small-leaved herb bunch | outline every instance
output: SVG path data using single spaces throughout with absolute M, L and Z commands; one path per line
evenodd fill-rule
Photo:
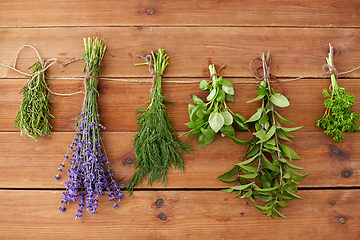
M 33 75 L 29 77 L 29 81 L 24 85 L 20 93 L 22 93 L 22 100 L 21 105 L 17 114 L 13 125 L 16 127 L 19 127 L 21 136 L 26 135 L 32 140 L 36 141 L 38 136 L 44 136 L 51 135 L 51 131 L 53 128 L 50 122 L 50 120 L 55 118 L 51 113 L 52 110 L 50 105 L 54 102 L 49 98 L 50 93 L 47 89 L 45 78 L 45 73 L 40 73 L 44 68 L 44 61 L 43 63 L 36 61 L 29 69 L 33 68 Z
M 98 78 L 100 74 L 100 62 L 102 61 L 106 47 L 101 41 L 96 38 L 88 38 L 88 40 L 84 39 L 84 43 L 85 51 L 83 55 L 85 66 L 84 71 L 87 75 L 86 80 L 86 93 L 83 105 L 83 109 L 81 113 L 76 132 L 72 143 L 68 148 L 68 153 L 64 156 L 64 160 L 61 164 L 55 179 L 60 179 L 59 174 L 62 170 L 67 159 L 70 151 L 72 151 L 72 157 L 70 160 L 71 166 L 68 172 L 68 179 L 65 183 L 66 190 L 63 194 L 61 201 L 62 206 L 58 208 L 61 212 L 65 211 L 65 205 L 69 204 L 72 200 L 75 202 L 79 200 L 77 213 L 75 219 L 83 217 L 83 207 L 92 214 L 96 214 L 98 205 L 98 197 L 104 195 L 106 191 L 110 201 L 114 203 L 114 208 L 118 206 L 114 201 L 123 199 L 123 194 L 117 184 L 117 181 L 113 179 L 113 173 L 110 169 L 110 165 L 104 148 L 103 139 L 100 135 L 100 128 L 106 129 L 99 121 L 97 98 L 99 94 L 97 90 Z
M 183 171 L 185 170 L 183 159 L 183 152 L 188 154 L 191 150 L 191 146 L 187 143 L 180 141 L 178 135 L 170 123 L 171 119 L 165 107 L 161 83 L 163 73 L 168 64 L 168 58 L 163 49 L 159 49 L 157 55 L 153 52 L 147 56 L 146 63 L 136 64 L 137 65 L 149 65 L 149 70 L 153 77 L 154 82 L 152 87 L 150 105 L 146 108 L 138 109 L 138 114 L 136 122 L 139 124 L 138 131 L 134 138 L 134 146 L 136 158 L 136 170 L 127 188 L 131 196 L 135 187 L 141 184 L 146 177 L 150 186 L 157 182 L 162 181 L 166 187 L 167 179 L 166 174 L 171 165 Z
M 326 109 L 324 115 L 316 121 L 316 126 L 321 127 L 325 129 L 324 133 L 327 135 L 333 136 L 332 141 L 336 143 L 342 142 L 345 137 L 342 133 L 345 132 L 352 132 L 360 130 L 360 125 L 356 122 L 359 118 L 359 113 L 356 114 L 355 111 L 351 111 L 351 108 L 354 106 L 355 96 L 346 92 L 346 88 L 339 87 L 337 83 L 336 77 L 336 71 L 333 62 L 333 48 L 329 43 L 329 51 L 327 59 L 326 57 L 327 64 L 326 66 L 331 74 L 331 93 L 329 93 L 327 89 L 322 90 L 325 98 L 324 103 Z
M 258 210 L 263 211 L 264 216 L 276 216 L 285 218 L 280 212 L 279 208 L 289 205 L 285 200 L 302 199 L 293 192 L 297 192 L 297 181 L 304 178 L 309 174 L 302 174 L 294 170 L 304 170 L 290 163 L 294 159 L 300 159 L 294 150 L 279 141 L 281 140 L 292 141 L 287 137 L 293 137 L 289 132 L 294 131 L 302 127 L 289 128 L 280 126 L 280 122 L 288 124 L 294 124 L 279 115 L 277 109 L 289 106 L 289 101 L 283 94 L 275 93 L 270 84 L 270 53 L 261 55 L 263 72 L 263 76 L 258 85 L 259 90 L 256 91 L 257 97 L 249 102 L 261 100 L 261 107 L 257 109 L 256 113 L 247 120 L 247 123 L 255 123 L 255 129 L 252 139 L 245 154 L 240 163 L 236 164 L 232 170 L 218 177 L 219 180 L 228 183 L 237 183 L 237 185 L 222 191 L 227 192 L 239 191 L 235 197 L 248 198 L 254 202 L 257 199 L 266 203 L 265 206 L 254 205 Z
M 193 102 L 197 105 L 190 104 L 188 105 L 190 122 L 185 125 L 192 129 L 185 134 L 191 137 L 194 136 L 199 135 L 198 142 L 199 146 L 203 148 L 214 140 L 217 132 L 220 131 L 222 137 L 228 136 L 238 143 L 246 144 L 248 142 L 235 139 L 235 131 L 233 124 L 237 125 L 239 131 L 249 130 L 245 122 L 246 120 L 242 115 L 233 113 L 227 105 L 225 101 L 233 101 L 234 97 L 234 89 L 232 83 L 228 80 L 224 79 L 216 73 L 214 64 L 210 64 L 209 67 L 211 77 L 211 81 L 203 80 L 200 83 L 200 89 L 203 90 L 209 94 L 206 99 L 209 102 L 205 103 L 200 97 L 193 95 Z

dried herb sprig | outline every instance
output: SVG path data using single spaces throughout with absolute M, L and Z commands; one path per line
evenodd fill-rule
M 185 170 L 182 152 L 189 153 L 191 149 L 190 145 L 179 140 L 179 136 L 173 128 L 170 122 L 171 118 L 166 109 L 164 102 L 164 96 L 162 96 L 162 89 L 161 85 L 162 75 L 165 69 L 168 65 L 168 58 L 163 49 L 159 49 L 157 54 L 151 51 L 151 58 L 148 54 L 147 64 L 149 64 L 151 73 L 153 75 L 154 83 L 151 94 L 150 104 L 147 109 L 143 108 L 138 110 L 138 114 L 136 122 L 139 124 L 138 131 L 134 139 L 134 146 L 136 158 L 136 170 L 127 188 L 131 196 L 133 193 L 134 187 L 138 186 L 147 177 L 150 186 L 157 182 L 162 181 L 166 187 L 167 179 L 166 174 L 171 165 L 183 171 Z
M 53 128 L 49 120 L 56 118 L 51 114 L 51 104 L 54 103 L 49 97 L 50 93 L 47 89 L 45 79 L 45 74 L 39 74 L 45 67 L 44 62 L 36 61 L 29 69 L 33 68 L 33 74 L 29 77 L 29 81 L 24 85 L 20 93 L 22 94 L 22 102 L 13 124 L 15 127 L 19 127 L 21 136 L 26 135 L 32 140 L 36 141 L 38 136 L 44 136 L 51 135 L 51 131 Z
M 239 191 L 235 197 L 248 198 L 255 202 L 255 198 L 266 203 L 265 206 L 254 205 L 258 210 L 263 211 L 265 216 L 276 216 L 286 218 L 280 212 L 279 208 L 289 205 L 285 200 L 302 199 L 293 192 L 297 192 L 297 181 L 304 178 L 309 174 L 302 174 L 294 170 L 304 170 L 292 164 L 291 160 L 300 158 L 293 149 L 280 142 L 280 140 L 292 141 L 287 137 L 294 137 L 289 133 L 302 127 L 289 128 L 283 127 L 279 123 L 294 124 L 280 116 L 277 110 L 279 107 L 283 108 L 289 106 L 289 101 L 283 94 L 275 93 L 270 84 L 270 63 L 271 65 L 270 53 L 261 55 L 263 72 L 264 72 L 263 78 L 258 85 L 259 90 L 256 91 L 257 97 L 249 102 L 261 100 L 262 104 L 255 114 L 248 119 L 246 123 L 255 123 L 255 131 L 251 142 L 248 146 L 248 150 L 243 157 L 240 163 L 236 164 L 232 170 L 218 177 L 219 180 L 228 183 L 236 183 L 238 185 L 222 191 L 227 192 Z M 235 175 L 235 178 L 229 179 Z
M 75 219 L 82 217 L 84 207 L 92 214 L 96 214 L 98 205 L 98 197 L 104 195 L 106 190 L 110 201 L 114 203 L 114 208 L 118 206 L 114 201 L 123 199 L 123 194 L 113 177 L 113 173 L 110 169 L 110 165 L 105 150 L 103 139 L 100 135 L 100 128 L 107 129 L 99 123 L 97 97 L 99 94 L 97 90 L 98 77 L 100 73 L 100 62 L 102 61 L 106 47 L 100 40 L 88 38 L 88 41 L 84 40 L 85 51 L 83 55 L 85 66 L 84 71 L 87 75 L 85 80 L 86 82 L 86 94 L 82 112 L 79 114 L 80 118 L 72 144 L 68 148 L 68 153 L 64 156 L 64 160 L 61 164 L 55 179 L 60 179 L 59 174 L 64 166 L 66 160 L 69 159 L 68 154 L 72 150 L 72 158 L 70 159 L 71 167 L 68 171 L 68 179 L 65 183 L 66 190 L 63 194 L 61 201 L 62 206 L 58 208 L 61 212 L 65 211 L 65 205 L 73 201 L 75 202 L 79 200 L 77 213 Z
M 329 93 L 327 89 L 322 90 L 325 98 L 324 104 L 326 108 L 324 115 L 316 121 L 316 126 L 321 127 L 325 129 L 324 133 L 327 135 L 333 136 L 332 141 L 336 143 L 342 142 L 345 137 L 342 133 L 345 132 L 352 132 L 360 130 L 360 124 L 356 123 L 360 115 L 358 112 L 356 115 L 355 111 L 351 111 L 351 108 L 354 106 L 355 96 L 346 92 L 346 88 L 339 87 L 337 83 L 336 77 L 336 71 L 333 62 L 333 48 L 329 43 L 329 51 L 327 59 L 326 57 L 327 64 L 326 66 L 331 74 L 331 93 Z
M 232 83 L 228 80 L 224 79 L 216 73 L 214 64 L 210 64 L 209 67 L 211 77 L 211 81 L 203 80 L 201 81 L 199 86 L 201 90 L 203 90 L 209 94 L 206 99 L 209 102 L 204 103 L 202 99 L 194 95 L 193 96 L 193 102 L 197 105 L 190 104 L 188 105 L 190 122 L 185 125 L 192 129 L 185 134 L 191 137 L 194 136 L 199 135 L 198 142 L 199 146 L 203 148 L 214 140 L 217 132 L 220 131 L 222 138 L 226 136 L 231 138 L 236 142 L 246 145 L 248 141 L 241 141 L 236 139 L 233 124 L 237 126 L 239 131 L 248 130 L 246 120 L 242 115 L 233 113 L 227 105 L 225 101 L 233 101 L 234 97 L 234 89 Z

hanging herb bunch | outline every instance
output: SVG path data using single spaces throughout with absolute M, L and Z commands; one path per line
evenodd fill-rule
M 266 54 L 261 54 L 263 76 L 260 80 L 256 94 L 259 96 L 247 103 L 259 100 L 262 101 L 261 107 L 257 109 L 256 113 L 247 120 L 247 123 L 255 123 L 255 129 L 252 139 L 245 154 L 240 163 L 236 164 L 232 170 L 218 177 L 219 180 L 228 183 L 237 183 L 237 185 L 222 191 L 227 192 L 239 191 L 235 197 L 248 198 L 254 202 L 257 199 L 266 203 L 265 206 L 254 205 L 258 210 L 263 211 L 264 216 L 276 216 L 285 218 L 280 212 L 279 208 L 289 205 L 285 200 L 302 199 L 293 192 L 297 192 L 297 181 L 304 178 L 309 174 L 302 174 L 294 170 L 304 170 L 292 164 L 291 161 L 295 159 L 300 159 L 294 150 L 282 143 L 281 140 L 292 141 L 288 138 L 293 136 L 289 133 L 302 127 L 289 128 L 283 127 L 279 123 L 294 124 L 279 115 L 277 109 L 289 106 L 289 101 L 283 94 L 275 93 L 270 84 L 270 63 L 271 65 L 270 53 Z
M 170 120 L 170 116 L 166 110 L 162 93 L 161 81 L 163 72 L 168 65 L 168 58 L 163 49 L 159 49 L 157 55 L 153 52 L 146 57 L 146 63 L 136 64 L 137 65 L 149 65 L 149 70 L 153 77 L 153 86 L 151 92 L 151 96 L 150 105 L 146 108 L 139 109 L 136 122 L 139 124 L 138 131 L 134 139 L 134 146 L 136 158 L 136 170 L 127 188 L 131 196 L 135 187 L 141 184 L 146 177 L 148 178 L 148 183 L 151 187 L 155 183 L 161 181 L 166 186 L 167 180 L 166 175 L 168 168 L 172 165 L 176 168 L 185 171 L 182 153 L 189 153 L 191 150 L 190 144 L 180 141 L 178 135 L 171 125 Z
M 331 75 L 331 92 L 329 93 L 327 89 L 322 90 L 325 98 L 324 103 L 326 109 L 324 115 L 316 121 L 316 126 L 321 127 L 325 129 L 324 133 L 333 137 L 332 141 L 336 143 L 341 143 L 345 137 L 342 132 L 352 132 L 360 130 L 360 124 L 356 123 L 359 118 L 359 113 L 356 114 L 355 111 L 351 111 L 352 107 L 354 106 L 355 96 L 346 92 L 346 88 L 339 87 L 337 83 L 337 73 L 334 66 L 333 59 L 333 48 L 329 43 L 329 51 L 328 56 L 326 59 L 327 63 L 325 66 L 329 71 Z
M 234 97 L 234 89 L 232 83 L 218 75 L 213 64 L 212 63 L 209 67 L 211 77 L 211 81 L 203 80 L 200 83 L 200 89 L 208 93 L 206 100 L 209 102 L 205 103 L 200 97 L 193 95 L 193 102 L 197 105 L 190 104 L 188 105 L 190 122 L 185 125 L 192 129 L 185 134 L 191 137 L 194 136 L 199 135 L 198 142 L 199 146 L 203 148 L 214 140 L 216 133 L 220 131 L 222 138 L 226 136 L 231 138 L 237 143 L 246 145 L 248 141 L 240 141 L 235 138 L 235 131 L 233 124 L 237 126 L 239 131 L 243 131 L 248 130 L 248 126 L 245 122 L 247 121 L 242 115 L 233 113 L 227 105 L 225 101 L 233 101 Z
M 60 211 L 65 211 L 65 205 L 69 204 L 72 200 L 75 202 L 79 200 L 77 213 L 75 219 L 83 217 L 83 207 L 92 214 L 96 214 L 98 205 L 98 197 L 104 195 L 106 191 L 110 201 L 114 203 L 114 208 L 118 206 L 115 200 L 119 201 L 124 197 L 110 169 L 110 165 L 104 148 L 103 139 L 100 135 L 100 128 L 106 129 L 99 121 L 97 98 L 99 94 L 97 90 L 98 78 L 100 74 L 100 62 L 102 61 L 106 47 L 101 41 L 96 38 L 88 38 L 88 40 L 84 39 L 84 44 L 85 50 L 83 57 L 85 65 L 84 71 L 86 74 L 86 93 L 83 105 L 83 110 L 79 115 L 80 117 L 77 128 L 72 144 L 69 146 L 67 154 L 64 156 L 64 160 L 61 164 L 55 179 L 60 179 L 59 174 L 62 170 L 71 150 L 73 155 L 70 161 L 71 167 L 68 171 L 68 179 L 65 183 L 66 190 L 62 195 Z
M 28 81 L 23 87 L 20 93 L 22 94 L 22 101 L 20 107 L 13 124 L 14 126 L 20 128 L 20 136 L 27 135 L 31 140 L 37 141 L 37 136 L 46 136 L 51 135 L 51 131 L 53 128 L 49 120 L 56 118 L 51 114 L 51 104 L 54 103 L 49 97 L 50 93 L 47 89 L 48 89 L 47 83 L 45 81 L 45 73 L 44 73 L 47 63 L 38 60 L 28 69 L 33 69 L 33 72 Z

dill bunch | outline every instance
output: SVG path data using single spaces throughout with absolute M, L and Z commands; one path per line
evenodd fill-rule
M 146 63 L 137 65 L 149 64 L 149 68 L 155 80 L 151 94 L 150 105 L 146 108 L 138 109 L 136 122 L 139 124 L 138 131 L 134 138 L 134 146 L 136 158 L 136 170 L 127 188 L 131 196 L 135 187 L 141 184 L 146 177 L 150 186 L 160 181 L 166 186 L 167 180 L 166 175 L 168 168 L 172 165 L 176 168 L 185 171 L 182 152 L 189 153 L 192 147 L 187 143 L 180 141 L 177 133 L 171 125 L 171 118 L 166 109 L 162 92 L 161 82 L 163 73 L 168 64 L 168 58 L 163 49 L 159 49 L 157 54 L 151 52 L 151 59 Z
M 37 61 L 28 69 L 33 69 L 33 74 L 29 77 L 30 79 L 23 87 L 20 93 L 22 94 L 22 101 L 20 107 L 13 124 L 14 126 L 20 128 L 20 136 L 27 135 L 31 140 L 37 141 L 37 136 L 45 136 L 50 135 L 53 128 L 49 120 L 56 118 L 51 114 L 51 109 L 50 105 L 54 102 L 49 98 L 50 93 L 49 93 L 46 88 L 44 79 L 46 74 L 39 74 L 34 77 L 34 74 L 44 69 L 44 63 Z
M 330 94 L 326 89 L 323 90 L 324 98 L 325 96 L 324 104 L 326 108 L 324 115 L 316 121 L 316 126 L 321 127 L 325 129 L 324 133 L 327 135 L 333 136 L 332 141 L 336 143 L 341 143 L 345 137 L 341 134 L 344 132 L 352 132 L 360 130 L 360 125 L 356 122 L 359 118 L 359 113 L 356 114 L 355 111 L 351 111 L 352 107 L 354 106 L 355 96 L 346 92 L 346 88 L 339 87 L 336 80 L 336 76 L 334 72 L 333 55 L 333 50 L 331 45 L 329 43 L 329 53 L 327 59 L 327 66 L 331 72 L 331 86 L 332 90 Z

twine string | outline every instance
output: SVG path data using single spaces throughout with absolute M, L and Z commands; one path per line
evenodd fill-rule
M 151 95 L 152 94 L 155 87 L 156 81 L 157 76 L 162 76 L 162 74 L 157 73 L 154 68 L 153 63 L 153 58 L 151 54 L 147 54 L 146 56 L 143 56 L 136 54 L 136 56 L 145 60 L 148 65 L 148 69 L 152 77 L 152 85 L 150 91 Z

